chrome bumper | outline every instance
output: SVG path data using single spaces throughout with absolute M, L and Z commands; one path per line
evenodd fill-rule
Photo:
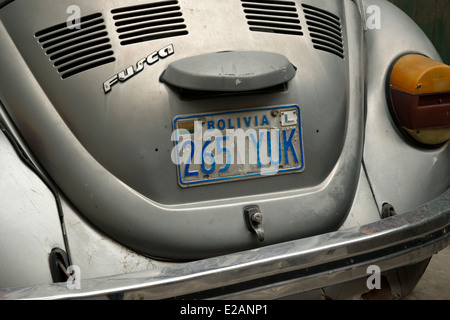
M 444 194 L 432 201 L 412 211 L 394 216 L 371 224 L 243 252 L 193 262 L 176 264 L 154 272 L 150 271 L 126 274 L 94 279 L 81 279 L 81 289 L 69 289 L 66 283 L 52 284 L 32 287 L 0 289 L 0 299 L 164 299 L 168 298 L 223 299 L 275 299 L 353 280 L 368 277 L 367 267 L 376 264 L 383 272 L 424 260 L 448 246 L 448 236 L 450 229 L 450 188 Z

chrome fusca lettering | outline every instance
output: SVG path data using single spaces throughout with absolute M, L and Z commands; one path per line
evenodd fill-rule
M 150 66 L 154 64 L 160 60 L 165 58 L 173 54 L 174 54 L 174 48 L 172 44 L 157 51 L 155 51 L 148 55 L 147 57 L 143 58 L 136 62 L 135 66 L 130 66 L 124 70 L 113 76 L 107 80 L 103 84 L 103 88 L 105 93 L 109 93 L 112 89 L 113 86 L 119 82 L 124 82 L 128 80 L 143 70 L 145 65 L 146 64 Z

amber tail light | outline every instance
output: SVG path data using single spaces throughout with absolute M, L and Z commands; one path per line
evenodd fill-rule
M 411 140 L 423 146 L 438 146 L 450 140 L 450 66 L 418 54 L 408 54 L 398 59 L 392 66 L 387 88 L 387 93 L 391 114 L 402 132 Z

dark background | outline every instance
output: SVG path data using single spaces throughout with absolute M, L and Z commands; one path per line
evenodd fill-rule
M 387 0 L 396 5 L 411 17 L 421 28 L 427 35 L 434 44 L 444 62 L 450 65 L 450 0 Z M 449 300 L 450 296 L 449 283 L 450 277 L 448 272 L 448 268 L 450 260 L 450 247 L 447 247 L 432 258 L 431 262 L 422 279 L 414 290 L 405 300 Z
M 387 0 L 396 5 L 412 18 L 422 29 L 434 44 L 441 57 L 446 64 L 450 64 L 450 0 Z

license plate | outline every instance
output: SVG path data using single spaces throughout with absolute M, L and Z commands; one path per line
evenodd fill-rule
M 229 181 L 300 172 L 304 169 L 304 160 L 302 138 L 301 111 L 300 107 L 295 105 L 255 109 L 177 116 L 174 120 L 174 133 L 171 139 L 175 141 L 175 146 L 172 153 L 172 161 L 177 165 L 178 181 L 179 185 L 184 187 L 224 182 Z

